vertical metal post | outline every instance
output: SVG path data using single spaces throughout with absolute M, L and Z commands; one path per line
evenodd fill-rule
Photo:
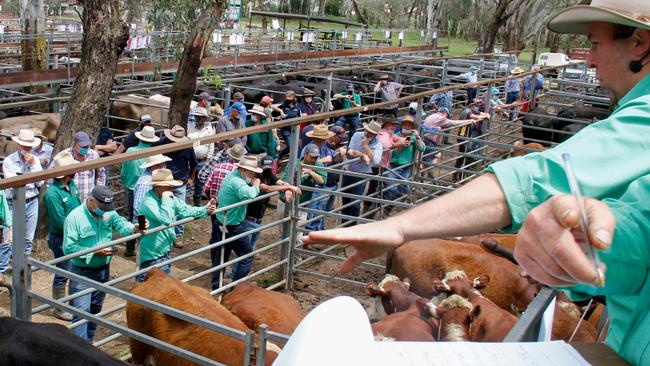
M 281 267 L 284 273 L 283 277 L 286 279 L 286 287 L 291 290 L 293 281 L 293 250 L 296 246 L 298 241 L 297 230 L 299 216 L 298 203 L 298 199 L 294 198 L 290 205 L 285 205 L 284 217 L 291 215 L 291 220 L 283 225 L 283 237 L 289 237 L 289 242 L 283 244 L 281 248 L 282 252 L 281 260 L 288 259 L 288 264 Z M 300 168 L 299 152 L 299 138 L 300 133 L 298 124 L 292 126 L 288 170 L 288 183 L 291 185 L 298 185 L 297 174 Z
M 254 349 L 254 339 L 255 333 L 251 330 L 250 329 L 246 331 L 245 339 L 244 366 L 249 366 L 250 364 L 252 353 Z
M 422 111 L 424 107 L 423 103 L 425 98 L 419 98 L 417 103 L 416 114 L 415 120 L 419 135 L 422 136 Z M 413 162 L 413 169 L 412 167 L 413 173 L 410 175 L 413 177 L 418 177 L 420 172 L 420 166 L 422 154 L 420 153 L 416 153 L 416 158 Z M 409 187 L 409 197 L 411 197 L 413 188 L 410 184 Z M 416 144 L 418 142 L 411 142 Z M 416 149 L 417 152 L 417 146 Z
M 70 84 L 71 80 L 70 81 L 71 76 L 71 72 L 70 68 L 71 66 L 71 62 L 70 57 L 71 59 L 70 42 L 70 36 L 68 36 L 67 38 L 67 42 L 68 41 L 66 46 L 67 52 L 67 66 L 66 64 L 67 72 L 67 83 Z
M 446 81 L 448 73 L 448 60 L 443 60 L 443 69 L 441 79 L 440 87 L 444 87 L 444 86 L 446 83 Z
M 400 78 L 400 76 L 401 64 L 399 64 L 394 67 L 394 80 L 396 83 L 400 83 L 401 76 Z
M 330 107 L 331 101 L 332 86 L 333 78 L 333 73 L 329 73 L 327 77 L 327 86 L 325 100 L 325 104 L 322 108 L 323 112 L 328 112 Z
M 258 328 L 259 340 L 256 359 L 256 366 L 265 366 L 266 347 L 266 343 L 268 326 L 265 324 L 261 324 Z
M 29 267 L 27 263 L 27 257 L 25 253 L 25 232 L 26 202 L 26 187 L 22 186 L 13 189 L 14 195 L 12 203 L 13 218 L 12 237 L 12 246 L 13 266 L 12 281 L 13 291 L 11 292 L 12 310 L 12 316 L 18 319 L 27 321 L 31 321 L 31 300 L 29 296 L 30 284 Z
M 230 106 L 231 100 L 231 96 L 232 92 L 231 88 L 231 84 L 227 83 L 224 89 L 225 94 L 224 97 L 224 109 L 226 109 Z

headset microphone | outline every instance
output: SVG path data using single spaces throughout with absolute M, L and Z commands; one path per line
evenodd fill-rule
M 629 63 L 629 70 L 634 73 L 639 73 L 642 69 L 645 64 L 641 62 L 650 54 L 650 52 L 647 52 L 641 59 L 637 60 L 635 60 Z

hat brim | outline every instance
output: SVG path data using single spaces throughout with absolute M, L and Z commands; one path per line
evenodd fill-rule
M 163 132 L 166 138 L 167 137 L 170 141 L 175 142 L 185 141 L 189 139 L 185 136 L 179 138 L 172 135 L 170 129 L 164 129 Z
M 182 181 L 176 180 L 170 180 L 166 181 L 152 181 L 146 184 L 153 186 L 175 187 L 182 186 L 184 183 Z
M 22 146 L 29 147 L 35 147 L 39 145 L 42 141 L 40 138 L 36 137 L 35 137 L 33 142 L 25 142 L 27 141 L 20 140 L 18 136 L 12 136 L 11 139 L 18 144 Z
M 96 199 L 95 200 L 96 204 L 97 204 L 99 209 L 105 212 L 115 211 L 115 206 L 114 202 L 107 203 L 103 203 Z
M 305 135 L 310 138 L 323 139 L 327 139 L 331 137 L 335 136 L 335 133 L 331 131 L 328 131 L 327 136 L 314 136 L 313 130 L 306 132 Z
M 236 156 L 233 154 L 232 154 L 230 150 L 233 148 L 227 148 L 226 151 L 227 155 L 231 158 L 238 161 L 242 159 L 241 158 L 245 155 L 240 156 Z
M 365 122 L 361 124 L 363 125 L 363 126 L 365 130 L 366 130 L 372 133 L 377 134 L 379 133 L 379 130 L 376 130 L 376 131 L 370 128 L 368 123 Z
M 167 162 L 172 161 L 172 159 L 168 157 L 163 155 L 164 157 L 164 159 L 160 161 L 158 161 L 154 163 L 150 162 L 149 162 L 144 163 L 140 166 L 145 169 L 158 165 L 163 164 Z
M 142 132 L 136 132 L 135 134 L 138 139 L 147 142 L 153 142 L 151 143 L 157 142 L 160 140 L 159 137 L 155 136 L 151 138 L 144 137 L 141 133 Z
M 234 165 L 240 168 L 246 169 L 252 171 L 256 173 L 260 173 L 264 170 L 258 167 L 251 167 L 243 165 L 242 165 L 239 163 L 235 163 Z
M 262 112 L 255 110 L 248 110 L 248 113 L 251 114 L 255 114 L 262 117 L 266 117 L 266 114 L 263 112 Z
M 579 5 L 559 11 L 553 15 L 547 26 L 549 30 L 558 33 L 587 35 L 587 28 L 590 22 L 603 22 L 624 25 L 643 29 L 650 30 L 650 22 L 645 22 L 629 14 L 608 9 L 585 5 Z

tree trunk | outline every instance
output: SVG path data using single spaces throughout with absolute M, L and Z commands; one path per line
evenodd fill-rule
M 48 70 L 47 47 L 47 43 L 44 37 L 45 23 L 44 0 L 20 0 L 19 4 L 21 19 L 22 35 L 26 36 L 21 42 L 21 63 L 23 71 L 44 70 Z M 47 91 L 47 87 L 43 86 L 35 86 L 25 88 L 25 93 L 43 93 Z
M 319 16 L 325 16 L 325 12 L 326 2 L 328 0 L 320 0 L 319 3 Z
M 492 20 L 484 33 L 481 44 L 483 51 L 489 53 L 493 52 L 494 46 L 495 45 L 498 33 L 501 28 L 511 16 L 512 11 L 508 12 L 509 6 L 513 11 L 520 8 L 525 0 L 517 0 L 513 1 L 505 0 L 498 0 L 496 6 L 494 15 L 491 18 Z
M 221 17 L 226 5 L 225 0 L 216 0 L 211 7 L 204 12 L 199 18 L 188 39 L 185 44 L 183 53 L 172 89 L 170 100 L 170 107 L 168 121 L 170 126 L 176 125 L 180 125 L 187 129 L 187 120 L 192 99 L 196 86 L 196 81 L 203 56 L 205 47 L 210 38 L 216 23 Z
M 356 1 L 357 0 L 351 0 L 355 12 L 357 16 L 357 21 L 364 24 L 365 27 L 368 28 L 368 23 L 366 19 L 361 12 L 361 11 Z

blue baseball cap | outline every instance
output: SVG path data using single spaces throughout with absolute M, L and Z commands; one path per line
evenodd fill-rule
M 496 88 L 492 88 L 491 90 L 491 94 L 499 94 L 499 89 L 495 87 Z
M 478 69 L 478 67 L 474 65 L 473 65 L 469 67 L 469 70 L 472 71 L 477 71 Z

